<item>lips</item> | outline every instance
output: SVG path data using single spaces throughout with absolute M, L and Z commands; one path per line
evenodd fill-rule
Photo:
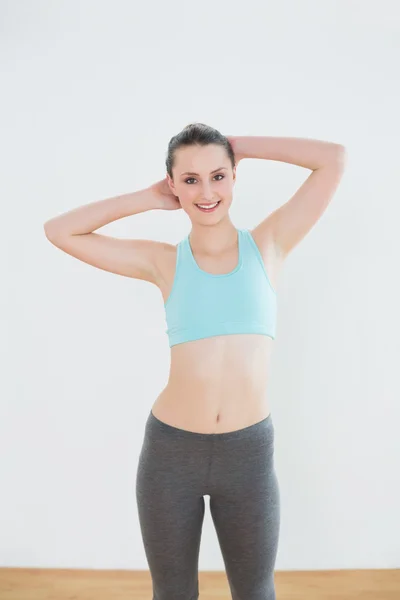
M 207 203 L 195 204 L 200 211 L 203 212 L 214 212 L 218 207 L 221 201 L 216 202 L 218 203 Z

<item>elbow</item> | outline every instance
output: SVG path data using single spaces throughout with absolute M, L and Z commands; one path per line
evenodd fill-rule
M 65 235 L 60 229 L 53 221 L 54 220 L 50 220 L 46 222 L 45 222 L 43 226 L 44 232 L 47 239 L 54 244 L 56 240 L 60 239 L 63 235 Z
M 347 149 L 344 145 L 340 144 L 336 144 L 335 147 L 335 157 L 338 162 L 344 166 L 346 164 L 347 160 Z
M 54 236 L 54 229 L 51 224 L 51 221 L 46 221 L 43 226 L 44 232 L 47 239 L 51 240 Z
M 347 150 L 345 146 L 340 144 L 334 143 L 331 148 L 331 153 L 324 166 L 331 169 L 333 168 L 336 171 L 343 172 L 346 166 L 347 162 Z

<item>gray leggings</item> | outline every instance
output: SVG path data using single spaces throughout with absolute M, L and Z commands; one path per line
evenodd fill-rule
M 204 495 L 210 495 L 210 510 L 216 531 L 233 600 L 275 600 L 274 567 L 277 553 L 280 522 L 280 500 L 278 482 L 274 467 L 274 429 L 271 415 L 256 424 L 231 432 L 212 434 L 192 432 L 171 426 L 157 419 L 151 410 L 145 428 L 143 443 L 138 464 L 136 483 L 136 495 L 140 526 L 153 586 L 153 600 L 195 600 L 199 597 L 198 574 L 198 563 L 201 535 L 205 509 Z

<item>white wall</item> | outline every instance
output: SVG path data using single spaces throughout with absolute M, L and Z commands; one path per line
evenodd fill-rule
M 311 137 L 343 143 L 348 149 L 348 168 L 333 201 L 318 224 L 288 258 L 279 282 L 279 316 L 270 393 L 276 436 L 276 467 L 281 489 L 281 534 L 276 569 L 400 568 L 399 396 L 399 184 L 400 28 L 397 2 L 328 1 L 219 3 L 152 3 L 68 1 L 30 2 L 1 3 L 1 163 L 2 353 L 0 416 L 0 566 L 147 569 L 135 501 L 135 477 L 145 423 L 154 400 L 168 380 L 169 353 L 161 295 L 152 284 L 117 276 L 91 267 L 61 252 L 46 240 L 43 229 L 45 220 L 79 205 L 145 187 L 165 176 L 164 159 L 169 138 L 191 121 L 204 121 L 226 134 Z M 292 195 L 310 172 L 299 167 L 263 160 L 244 160 L 239 167 L 231 218 L 238 227 L 251 227 Z M 153 211 L 112 223 L 102 231 L 112 234 L 177 242 L 189 231 L 190 223 L 184 212 Z M 207 504 L 200 556 L 200 570 L 224 570 L 223 561 Z

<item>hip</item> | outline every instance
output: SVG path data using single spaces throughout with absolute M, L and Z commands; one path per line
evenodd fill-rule
M 266 418 L 250 426 L 224 433 L 200 433 L 171 426 L 160 420 L 150 411 L 146 424 L 141 452 L 139 457 L 137 476 L 137 489 L 139 505 L 148 510 L 159 502 L 165 509 L 165 500 L 176 504 L 176 499 L 195 497 L 197 502 L 199 497 L 204 495 L 234 497 L 238 505 L 242 505 L 242 500 L 239 496 L 243 493 L 243 501 L 252 501 L 257 497 L 256 504 L 257 515 L 263 498 L 268 498 L 268 507 L 274 503 L 274 497 L 278 498 L 277 486 L 274 462 L 275 432 L 271 414 Z

